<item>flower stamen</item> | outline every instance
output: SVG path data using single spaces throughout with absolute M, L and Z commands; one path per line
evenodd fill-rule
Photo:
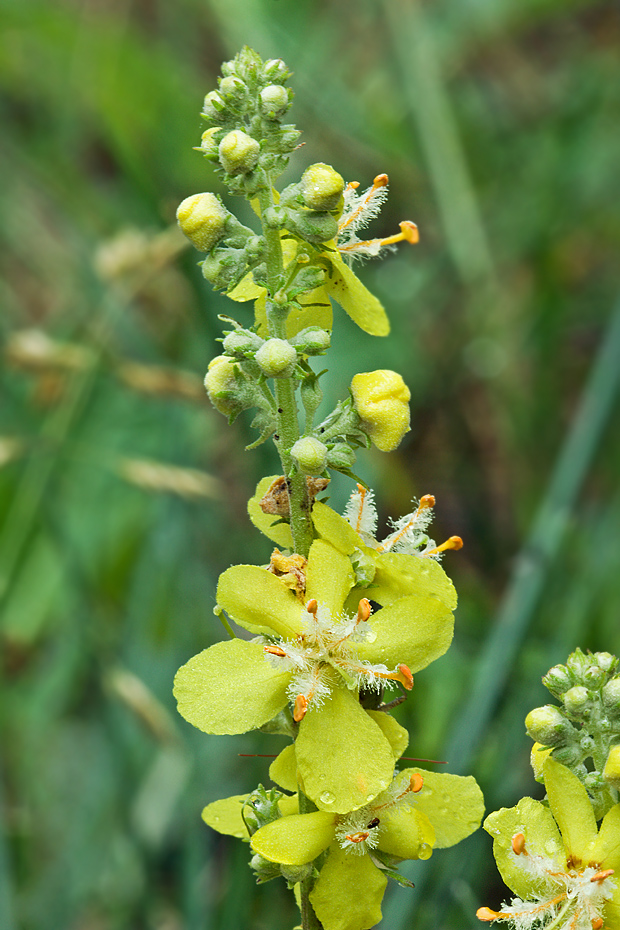
M 513 851 L 516 855 L 528 855 L 525 848 L 525 837 L 523 833 L 516 833 L 512 838 L 511 844 Z
M 597 873 L 590 878 L 590 882 L 602 882 L 614 874 L 614 869 L 605 869 L 607 870 L 602 870 Z
M 424 553 L 427 556 L 441 553 L 448 550 L 460 550 L 463 546 L 463 541 L 461 537 L 457 536 L 452 536 L 439 546 Z
M 431 494 L 425 494 L 420 500 L 417 508 L 402 528 L 395 534 L 389 537 L 380 545 L 377 548 L 379 552 L 383 552 L 393 548 L 415 525 L 424 512 L 433 508 L 436 502 L 435 497 Z

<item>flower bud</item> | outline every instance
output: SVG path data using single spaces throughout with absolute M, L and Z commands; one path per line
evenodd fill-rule
M 571 725 L 558 708 L 552 705 L 546 705 L 534 709 L 528 714 L 525 720 L 525 725 L 529 736 L 535 741 L 547 746 L 555 746 L 563 742 L 573 729 Z
M 225 76 L 220 82 L 219 89 L 220 95 L 228 102 L 238 103 L 243 101 L 246 97 L 247 93 L 246 87 L 243 81 L 236 76 Z
M 317 211 L 332 211 L 338 206 L 342 197 L 345 185 L 342 176 L 329 165 L 322 163 L 316 163 L 308 168 L 301 177 L 300 188 L 304 202 L 309 209 Z
M 318 377 L 315 375 L 308 376 L 301 382 L 300 393 L 301 399 L 307 415 L 312 419 L 323 399 L 323 392 L 320 386 Z
M 545 747 L 540 742 L 535 742 L 532 748 L 530 756 L 530 760 L 534 775 L 536 781 L 543 783 L 543 769 L 544 763 L 553 750 L 549 747 Z
M 545 686 L 555 697 L 559 697 L 572 687 L 574 680 L 566 666 L 562 665 L 558 665 L 550 669 L 548 673 L 542 678 L 542 682 Z
M 608 682 L 602 689 L 602 701 L 605 709 L 609 716 L 615 719 L 620 718 L 620 677 L 615 677 Z
M 360 373 L 354 376 L 351 385 L 354 406 L 361 420 L 361 428 L 380 451 L 391 451 L 397 448 L 406 432 L 409 431 L 410 415 L 408 403 L 410 399 L 410 392 L 399 373 L 389 370 L 379 370 L 369 373 Z
M 337 470 L 348 470 L 354 465 L 356 458 L 356 453 L 347 443 L 336 443 L 328 452 L 327 461 L 327 465 Z
M 301 353 L 308 356 L 315 356 L 323 353 L 329 348 L 331 339 L 329 332 L 316 326 L 312 326 L 302 330 L 291 339 L 291 344 Z
M 260 152 L 260 144 L 253 138 L 241 130 L 232 130 L 221 140 L 219 147 L 219 159 L 222 166 L 227 173 L 232 175 L 249 173 L 256 166 Z
M 239 397 L 238 374 L 239 370 L 234 360 L 224 356 L 217 356 L 209 364 L 207 373 L 204 380 L 204 384 L 211 403 L 219 412 L 227 416 L 232 416 L 237 414 L 246 407 Z
M 261 884 L 281 876 L 281 868 L 279 864 L 271 862 L 259 854 L 252 855 L 249 865 L 256 875 L 256 883 Z
M 202 134 L 200 148 L 205 156 L 211 158 L 216 158 L 218 154 L 218 144 L 214 140 L 214 135 L 220 131 L 217 127 L 211 127 Z
M 582 763 L 584 756 L 582 751 L 578 744 L 570 744 L 569 745 L 558 747 L 553 750 L 553 757 L 555 760 L 568 767 L 572 767 Z
M 307 475 L 316 476 L 320 474 L 325 470 L 327 461 L 327 447 L 314 437 L 301 437 L 293 446 L 291 450 L 291 454 L 299 469 L 303 473 Z
M 201 266 L 203 275 L 215 288 L 228 290 L 237 285 L 248 269 L 244 249 L 225 248 L 215 249 L 207 255 Z
M 565 708 L 568 713 L 572 715 L 581 715 L 587 709 L 591 699 L 588 689 L 582 686 L 574 686 L 564 693 L 562 700 Z
M 607 652 L 596 652 L 594 656 L 598 666 L 605 671 L 608 672 L 614 669 L 618 662 L 618 659 L 613 655 Z
M 205 192 L 190 196 L 181 202 L 177 210 L 177 220 L 180 228 L 185 235 L 199 251 L 209 252 L 226 233 L 226 223 L 229 213 L 218 198 L 213 193 Z
M 205 116 L 215 121 L 219 121 L 223 118 L 225 110 L 225 104 L 220 94 L 215 91 L 211 91 L 205 96 L 202 111 Z
M 260 336 L 247 330 L 241 329 L 232 331 L 226 335 L 223 341 L 223 347 L 227 355 L 243 357 L 252 356 L 263 345 L 264 341 Z
M 255 358 L 263 374 L 269 378 L 288 377 L 291 373 L 297 358 L 297 353 L 295 349 L 288 341 L 277 338 L 273 338 L 266 341 L 257 352 Z
M 300 212 L 290 209 L 286 212 L 290 231 L 312 244 L 318 244 L 330 241 L 335 238 L 338 232 L 338 222 L 329 212 L 316 212 L 310 211 Z
M 271 84 L 260 90 L 260 103 L 261 111 L 266 118 L 273 119 L 277 119 L 283 115 L 289 105 L 289 95 L 287 89 L 281 85 L 277 84 Z
M 599 689 L 605 681 L 607 677 L 606 673 L 602 668 L 597 665 L 593 665 L 585 671 L 583 677 L 583 682 L 589 688 L 593 690 Z
M 591 664 L 591 657 L 583 653 L 581 649 L 577 648 L 568 658 L 566 664 L 577 683 L 581 682 L 582 677 Z
M 265 78 L 274 81 L 284 81 L 291 73 L 285 63 L 282 59 L 271 59 L 264 62 L 262 73 Z
M 611 747 L 609 751 L 603 774 L 604 777 L 609 784 L 617 790 L 620 790 L 620 744 Z

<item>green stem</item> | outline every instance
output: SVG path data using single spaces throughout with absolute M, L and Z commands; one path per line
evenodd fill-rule
M 314 884 L 314 877 L 310 875 L 301 881 L 300 886 L 301 913 L 303 930 L 322 930 L 322 926 L 315 913 L 309 899 L 309 895 Z M 298 796 L 299 810 L 300 814 L 306 813 L 310 813 L 317 810 L 316 805 L 305 795 L 301 789 L 298 789 Z
M 277 407 L 277 425 L 275 441 L 281 460 L 284 474 L 289 482 L 290 520 L 295 552 L 307 557 L 313 537 L 313 532 L 310 514 L 311 504 L 305 476 L 297 470 L 289 451 L 300 436 L 297 405 L 295 394 L 295 383 L 292 377 L 275 379 L 274 390 Z M 268 292 L 266 311 L 270 338 L 286 339 L 286 320 L 289 311 L 287 306 L 276 302 L 272 297 L 282 288 L 284 268 L 279 230 L 268 227 L 263 222 L 263 233 L 266 243 L 266 257 Z M 268 187 L 259 194 L 261 214 L 274 203 L 271 186 L 268 178 Z

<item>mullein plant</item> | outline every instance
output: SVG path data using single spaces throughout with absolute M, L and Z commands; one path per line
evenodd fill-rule
M 556 930 L 620 930 L 620 677 L 618 659 L 608 653 L 585 654 L 579 649 L 570 655 L 566 664 L 553 667 L 542 680 L 546 687 L 562 704 L 537 707 L 526 716 L 526 729 L 534 742 L 531 757 L 535 778 L 546 787 L 545 802 L 525 797 L 514 807 L 489 814 L 483 826 L 493 838 L 493 850 L 501 876 L 516 896 L 498 912 L 482 906 L 477 913 L 479 920 L 508 922 L 518 930 L 528 930 L 533 926 Z
M 278 192 L 274 185 L 299 143 L 300 132 L 285 120 L 292 101 L 288 69 L 281 59 L 265 61 L 246 47 L 223 67 L 217 89 L 206 95 L 202 114 L 207 124 L 198 150 L 214 165 L 229 193 L 247 198 L 257 218 L 254 228 L 242 224 L 214 192 L 188 196 L 177 209 L 180 228 L 204 257 L 203 277 L 237 303 L 253 302 L 253 320 L 223 317 L 222 351 L 209 364 L 204 386 L 214 407 L 232 421 L 244 410 L 254 409 L 255 446 L 272 438 L 279 454 L 282 474 L 263 478 L 248 505 L 251 520 L 275 545 L 269 565 L 233 565 L 218 580 L 215 609 L 230 636 L 190 659 L 177 673 L 174 690 L 181 715 L 208 734 L 240 734 L 256 728 L 291 740 L 268 768 L 272 786 L 209 804 L 202 814 L 209 827 L 248 842 L 251 866 L 259 883 L 282 876 L 297 896 L 303 930 L 367 930 L 381 919 L 381 902 L 389 878 L 407 886 L 397 864 L 406 859 L 428 859 L 435 848 L 451 847 L 478 828 L 483 814 L 483 797 L 474 779 L 409 767 L 401 759 L 410 740 L 407 732 L 389 712 L 413 687 L 413 675 L 444 654 L 452 639 L 456 591 L 439 563 L 443 551 L 462 546 L 457 536 L 438 546 L 428 534 L 435 499 L 429 493 L 414 504 L 412 513 L 393 523 L 385 540 L 376 539 L 377 518 L 373 495 L 352 473 L 357 452 L 372 445 L 386 453 L 396 448 L 409 428 L 409 391 L 399 373 L 383 370 L 356 373 L 345 398 L 317 422 L 322 396 L 319 375 L 308 360 L 329 350 L 334 300 L 369 336 L 387 336 L 390 327 L 384 308 L 353 273 L 352 260 L 376 257 L 400 242 L 417 242 L 416 225 L 403 221 L 397 234 L 381 239 L 364 239 L 360 231 L 377 215 L 387 193 L 388 176 L 380 174 L 364 192 L 324 162 L 308 166 L 298 180 Z M 318 499 L 335 470 L 357 482 L 343 516 Z M 394 700 L 386 688 L 403 689 Z

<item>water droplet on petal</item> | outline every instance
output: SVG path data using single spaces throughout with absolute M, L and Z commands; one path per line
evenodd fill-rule
M 426 843 L 422 843 L 419 848 L 418 855 L 419 859 L 425 860 L 429 859 L 432 855 L 433 850 L 431 846 Z
M 332 793 L 328 791 L 323 791 L 319 796 L 319 800 L 322 804 L 326 805 L 330 805 L 334 803 L 336 797 Z

